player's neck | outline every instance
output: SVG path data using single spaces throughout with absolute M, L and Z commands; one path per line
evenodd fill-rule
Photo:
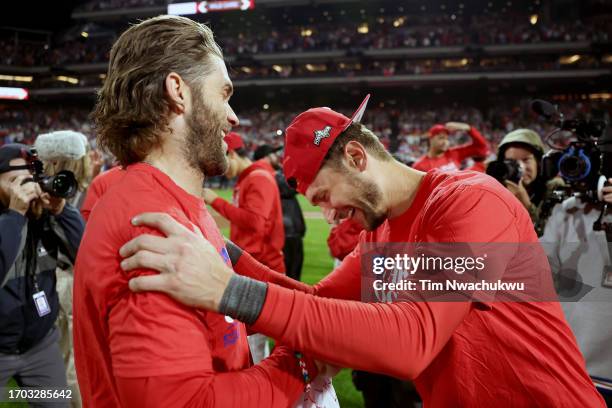
M 154 150 L 145 158 L 145 162 L 155 167 L 167 175 L 180 187 L 189 193 L 198 197 L 202 197 L 204 177 L 202 173 L 189 165 L 181 152 L 172 149 L 165 146 L 164 148 Z
M 446 151 L 439 151 L 429 150 L 428 155 L 428 157 L 433 158 L 438 158 L 443 156 L 445 152 Z
M 399 216 L 407 211 L 412 204 L 425 174 L 425 173 L 412 169 L 397 161 L 394 160 L 390 162 L 383 162 L 385 168 L 381 169 L 386 176 L 383 180 L 383 195 L 386 203 L 388 218 L 393 218 Z
M 238 169 L 237 171 L 239 177 L 245 170 L 251 166 L 253 162 L 247 158 L 240 158 L 240 160 L 238 165 Z

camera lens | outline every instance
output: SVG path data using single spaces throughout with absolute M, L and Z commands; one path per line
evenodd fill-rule
M 77 183 L 75 178 L 72 172 L 62 171 L 53 177 L 52 190 L 51 194 L 57 197 L 66 198 L 72 197 L 76 192 L 77 187 Z
M 39 183 L 43 191 L 46 192 L 55 197 L 62 198 L 72 198 L 76 193 L 78 185 L 73 173 L 69 171 L 62 171 L 54 176 L 45 176 L 39 179 Z
M 589 165 L 585 160 L 580 157 L 573 155 L 567 155 L 561 159 L 559 165 L 559 169 L 563 176 L 569 179 L 579 180 L 585 177 L 588 169 Z

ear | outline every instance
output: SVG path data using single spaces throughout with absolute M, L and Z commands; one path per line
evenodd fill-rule
M 165 79 L 165 92 L 169 100 L 171 110 L 177 114 L 181 114 L 185 112 L 187 103 L 190 99 L 189 90 L 187 84 L 183 80 L 180 75 L 175 72 L 170 72 Z
M 367 166 L 367 160 L 368 160 L 366 151 L 363 145 L 358 142 L 353 140 L 347 143 L 344 150 L 345 155 L 344 156 L 348 163 L 348 168 L 354 168 L 361 172 L 365 170 Z

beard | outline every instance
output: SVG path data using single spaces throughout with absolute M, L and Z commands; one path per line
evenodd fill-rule
M 368 231 L 373 231 L 379 227 L 386 219 L 386 213 L 379 209 L 382 198 L 382 193 L 378 185 L 371 181 L 358 176 L 350 179 L 355 192 L 357 193 L 357 199 L 354 207 L 359 209 L 363 214 L 365 224 L 362 226 Z
M 184 156 L 191 167 L 202 172 L 204 176 L 214 176 L 224 174 L 228 167 L 228 163 L 224 149 L 222 136 L 226 121 L 225 117 L 218 114 L 203 101 L 200 90 L 194 89 L 192 100 L 193 109 L 191 114 L 186 117 L 187 132 L 183 149 Z

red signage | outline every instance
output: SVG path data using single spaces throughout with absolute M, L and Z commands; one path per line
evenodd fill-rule
M 183 3 L 176 3 L 168 4 L 168 14 L 173 15 L 182 15 L 203 14 L 213 12 L 236 10 L 246 11 L 255 7 L 255 0 L 221 0 L 217 1 L 207 1 Z

